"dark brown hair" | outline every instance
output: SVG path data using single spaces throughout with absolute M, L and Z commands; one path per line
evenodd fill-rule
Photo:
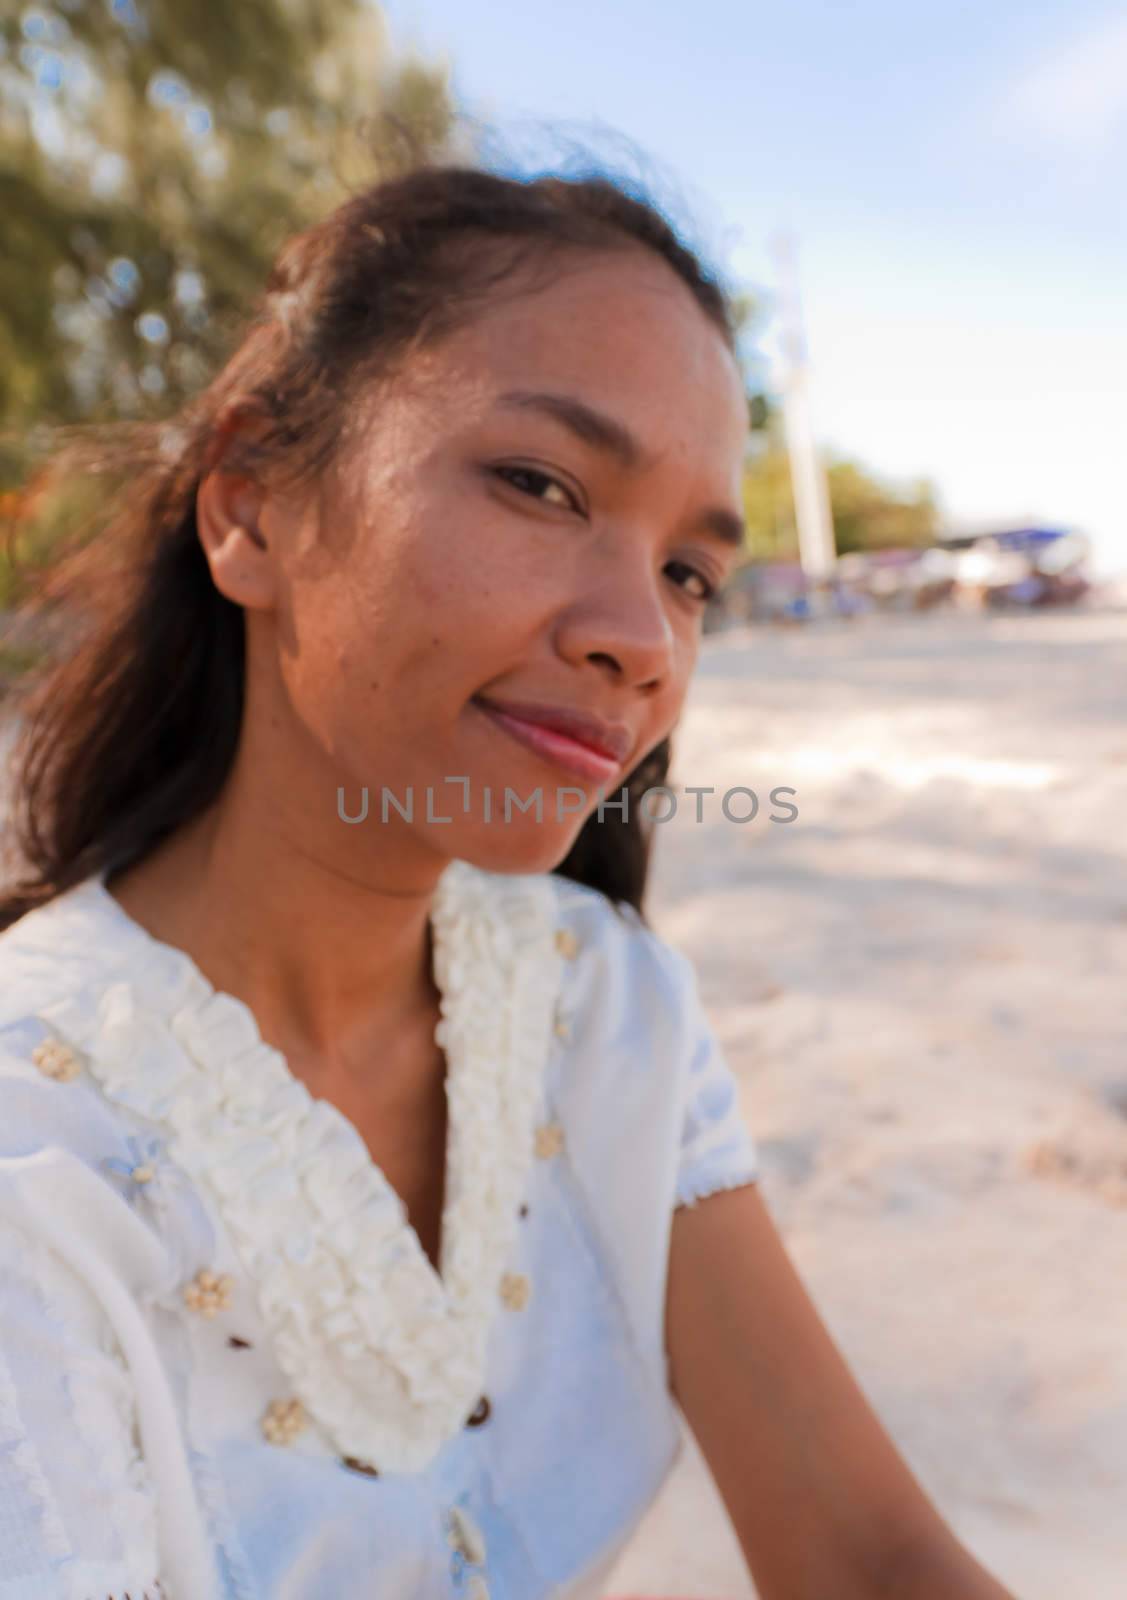
M 469 166 L 428 165 L 363 190 L 282 248 L 250 325 L 218 376 L 170 421 L 120 423 L 83 432 L 57 453 L 48 471 L 66 487 L 91 471 L 115 492 L 99 496 L 100 512 L 75 541 L 64 540 L 29 598 L 34 609 L 78 603 L 59 638 L 69 641 L 15 696 L 24 723 L 14 752 L 11 828 L 24 876 L 0 894 L 0 928 L 99 870 L 112 873 L 140 858 L 215 801 L 231 769 L 240 731 L 244 689 L 244 612 L 215 589 L 196 529 L 196 488 L 220 455 L 233 468 L 271 471 L 296 484 L 313 482 L 338 449 L 350 395 L 472 316 L 474 304 L 524 283 L 528 273 L 558 274 L 561 252 L 644 248 L 665 259 L 733 350 L 735 339 L 730 299 L 654 203 L 606 176 L 510 178 Z M 628 777 L 629 817 L 611 809 L 589 817 L 557 872 L 634 908 L 642 920 L 652 829 L 638 804 L 647 787 L 665 782 L 672 752 L 667 738 Z M 254 430 L 230 427 L 242 412 L 256 416 Z

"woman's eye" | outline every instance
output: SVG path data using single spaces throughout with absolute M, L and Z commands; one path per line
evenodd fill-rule
M 573 510 L 582 511 L 576 496 L 556 477 L 539 469 L 522 466 L 501 466 L 490 469 L 499 477 L 523 493 L 549 504 L 558 504 Z M 674 562 L 667 564 L 667 569 L 685 575 L 698 586 L 696 591 L 682 578 L 676 579 L 678 586 L 693 598 L 705 603 L 712 599 L 718 588 L 704 572 L 688 563 Z M 563 499 L 549 499 L 544 491 L 553 491 Z
M 703 573 L 698 569 L 686 563 L 678 562 L 668 563 L 667 570 L 677 570 L 688 575 L 690 579 L 695 579 L 701 587 L 701 591 L 691 596 L 706 603 L 717 593 L 717 586 Z M 678 584 L 688 593 L 693 593 L 684 583 Z
M 512 484 L 522 492 L 551 504 L 559 504 L 570 509 L 579 509 L 576 497 L 555 477 L 538 469 L 516 466 L 506 466 L 493 469 L 503 480 Z M 556 492 L 562 499 L 548 500 L 543 492 L 545 488 Z

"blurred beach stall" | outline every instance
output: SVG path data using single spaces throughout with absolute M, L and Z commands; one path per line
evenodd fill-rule
M 800 560 L 752 561 L 742 566 L 706 613 L 705 630 L 714 634 L 734 625 L 768 622 L 800 622 L 814 616 L 821 596 L 824 609 L 844 618 L 873 612 L 899 613 L 928 610 L 941 604 L 966 609 L 1071 606 L 1102 589 L 1089 575 L 1091 541 L 1077 529 L 1004 526 L 991 529 L 947 533 L 926 547 L 853 551 L 835 558 L 827 583 L 811 579 Z

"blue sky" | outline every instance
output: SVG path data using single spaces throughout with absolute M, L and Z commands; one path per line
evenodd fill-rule
M 1095 541 L 1097 571 L 1127 571 L 1127 178 L 1127 9 L 1095 2 L 920 0 L 758 4 L 721 0 L 384 0 L 395 45 L 448 60 L 458 100 L 516 147 L 542 123 L 641 158 L 722 265 L 749 288 L 774 286 L 771 237 L 784 229 L 796 237 L 809 344 L 815 431 L 826 448 L 853 455 L 892 480 L 931 476 L 952 523 L 1034 518 L 1086 530 Z M 768 328 L 763 345 L 770 362 L 775 342 Z

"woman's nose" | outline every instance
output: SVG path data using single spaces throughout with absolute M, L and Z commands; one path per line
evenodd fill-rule
M 621 684 L 637 688 L 661 688 L 668 684 L 677 668 L 678 642 L 659 583 L 663 580 L 641 570 L 636 562 L 621 562 L 613 573 L 605 566 L 562 613 L 557 624 L 557 650 L 577 667 L 589 659 L 598 662 Z

